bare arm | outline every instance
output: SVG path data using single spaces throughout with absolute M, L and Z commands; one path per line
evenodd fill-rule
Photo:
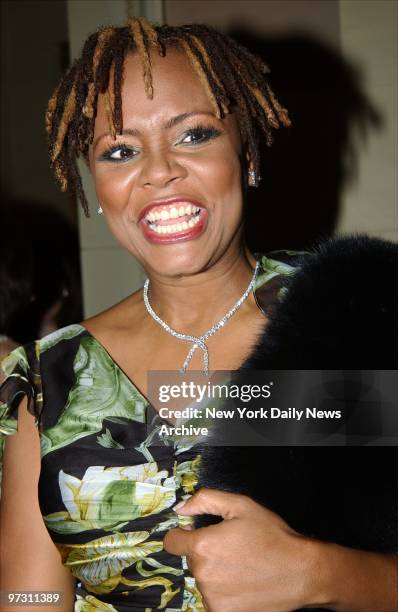
M 18 433 L 7 437 L 5 445 L 2 490 L 0 504 L 0 591 L 57 591 L 63 593 L 63 604 L 53 608 L 61 612 L 70 612 L 73 608 L 75 579 L 67 568 L 62 565 L 61 558 L 43 522 L 38 500 L 38 483 L 40 472 L 40 448 L 38 432 L 34 422 L 34 417 L 27 411 L 26 398 L 19 405 Z M 49 606 L 18 606 L 18 611 L 50 610 Z M 1 608 L 3 612 L 15 612 L 15 605 Z

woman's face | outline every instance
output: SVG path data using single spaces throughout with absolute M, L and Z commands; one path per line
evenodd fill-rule
M 147 271 L 170 277 L 193 274 L 208 268 L 225 254 L 239 247 L 242 221 L 241 142 L 236 117 L 231 113 L 221 120 L 217 118 L 199 78 L 182 52 L 171 48 L 165 57 L 151 56 L 154 94 L 152 101 L 146 97 L 143 82 L 141 61 L 136 54 L 129 55 L 125 63 L 125 77 L 122 91 L 123 135 L 118 135 L 116 141 L 110 136 L 103 96 L 99 97 L 93 144 L 89 159 L 97 194 L 111 231 L 122 245 L 139 260 Z

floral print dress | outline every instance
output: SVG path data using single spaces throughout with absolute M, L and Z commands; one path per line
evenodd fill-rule
M 41 443 L 41 470 L 38 487 L 39 502 L 44 522 L 64 564 L 76 578 L 75 612 L 109 611 L 118 612 L 151 612 L 158 609 L 167 612 L 203 612 L 204 608 L 200 593 L 183 557 L 171 555 L 163 548 L 163 538 L 168 529 L 193 521 L 191 517 L 180 517 L 171 509 L 177 502 L 190 496 L 195 490 L 200 458 L 195 446 L 170 441 L 154 444 L 154 429 L 149 433 L 150 406 L 148 402 L 100 343 L 81 324 L 74 324 L 12 351 L 1 364 L 7 377 L 0 392 L 0 440 L 17 431 L 17 407 L 23 395 L 29 396 L 28 409 L 35 417 Z M 281 274 L 290 273 L 292 267 L 262 256 L 262 269 L 257 281 L 257 289 Z

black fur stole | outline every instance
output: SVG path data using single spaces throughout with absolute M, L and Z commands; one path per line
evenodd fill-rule
M 398 306 L 396 289 L 398 265 L 398 245 L 364 236 L 356 236 L 331 240 L 322 244 L 310 255 L 303 258 L 298 269 L 286 282 L 287 291 L 284 297 L 270 312 L 270 322 L 243 369 L 397 369 L 398 334 L 397 330 Z M 397 455 L 395 447 L 275 447 L 204 447 L 198 485 L 246 494 L 283 517 L 291 527 L 306 535 L 360 549 L 398 554 L 398 484 Z M 213 517 L 198 517 L 197 526 L 219 521 Z

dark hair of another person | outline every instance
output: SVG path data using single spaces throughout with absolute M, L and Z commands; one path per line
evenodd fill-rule
M 10 203 L 1 210 L 0 215 L 1 236 L 0 247 L 0 332 L 18 343 L 23 344 L 39 338 L 44 318 L 50 309 L 59 302 L 60 307 L 55 323 L 59 327 L 80 321 L 82 316 L 81 307 L 80 273 L 78 239 L 75 231 L 59 213 L 32 202 L 21 203 Z
M 265 76 L 270 71 L 263 61 L 226 35 L 220 33 L 206 25 L 196 24 L 180 26 L 154 26 L 144 18 L 134 18 L 124 27 L 105 27 L 90 35 L 84 45 L 81 57 L 74 61 L 49 100 L 46 116 L 46 128 L 48 136 L 51 164 L 62 192 L 70 188 L 75 192 L 83 207 L 85 214 L 89 216 L 88 206 L 77 165 L 77 159 L 81 154 L 87 159 L 89 145 L 93 142 L 94 127 L 99 93 L 105 94 L 105 106 L 110 132 L 114 138 L 123 131 L 121 90 L 123 81 L 124 60 L 128 52 L 137 51 L 141 59 L 145 91 L 148 98 L 153 99 L 153 90 L 150 51 L 155 49 L 161 57 L 166 54 L 166 48 L 177 47 L 184 51 L 201 81 L 218 118 L 222 118 L 233 109 L 236 113 L 243 143 L 250 158 L 254 170 L 259 174 L 259 139 L 262 133 L 268 145 L 272 144 L 272 131 L 281 125 L 289 126 L 290 122 L 287 111 L 277 100 Z M 113 69 L 113 84 L 109 83 Z

